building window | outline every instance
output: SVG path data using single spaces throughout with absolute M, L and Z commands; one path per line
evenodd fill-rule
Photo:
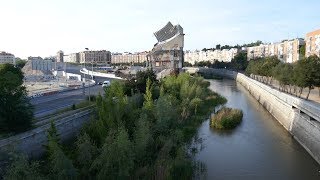
M 159 62 L 156 62 L 156 67 L 159 67 Z
M 178 52 L 176 51 L 174 51 L 174 57 L 178 57 Z

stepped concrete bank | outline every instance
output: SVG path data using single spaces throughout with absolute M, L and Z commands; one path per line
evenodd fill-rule
M 256 99 L 278 120 L 278 122 L 282 124 L 284 128 L 290 132 L 293 136 L 311 155 L 320 165 L 320 104 L 302 99 L 296 97 L 279 91 L 278 90 L 266 85 L 248 77 L 243 74 L 223 69 L 217 69 L 203 68 L 198 71 L 204 73 L 211 73 L 225 77 L 234 79 L 245 87 L 250 93 Z
M 18 152 L 21 152 L 25 154 L 30 158 L 39 158 L 45 151 L 45 146 L 47 143 L 47 131 L 50 127 L 50 123 L 46 123 L 46 124 L 39 127 L 23 133 L 4 139 L 0 140 L 0 152 L 5 154 L 14 150 Z M 84 123 L 88 122 L 93 111 L 93 109 L 88 109 L 86 110 L 70 115 L 55 121 L 55 125 L 61 141 L 67 141 L 75 137 L 82 127 L 83 127 Z

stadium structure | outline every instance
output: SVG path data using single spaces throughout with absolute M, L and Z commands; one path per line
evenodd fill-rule
M 148 66 L 151 67 L 156 70 L 161 70 L 159 71 L 166 69 L 177 70 L 181 70 L 183 65 L 184 51 L 183 52 L 184 42 L 184 36 L 183 29 L 179 24 L 174 26 L 170 23 L 172 22 L 168 22 L 164 27 L 154 33 L 154 35 L 158 41 L 154 46 L 152 50 L 148 55 Z

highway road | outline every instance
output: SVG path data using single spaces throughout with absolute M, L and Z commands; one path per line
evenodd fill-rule
M 51 114 L 57 111 L 73 105 L 73 104 L 77 104 L 86 99 L 86 97 L 89 93 L 89 88 L 85 88 L 85 94 L 83 90 L 83 89 L 72 90 L 59 93 L 47 96 L 38 97 L 31 100 L 31 102 L 34 106 L 34 114 L 35 118 L 37 118 L 45 116 L 49 114 Z M 81 67 L 82 66 L 78 65 L 67 64 L 66 69 L 66 71 L 72 73 L 77 74 L 81 74 L 80 71 Z M 99 93 L 102 94 L 104 93 L 103 89 L 101 85 L 96 85 L 91 87 L 90 88 L 90 94 L 98 95 Z M 102 82 L 110 79 L 97 77 L 95 79 L 96 82 Z M 91 78 L 87 76 L 86 76 L 86 78 Z
M 72 106 L 73 104 L 77 104 L 86 99 L 86 98 L 89 93 L 89 87 L 85 88 L 85 92 L 84 94 L 83 89 L 72 90 L 59 93 L 47 96 L 38 97 L 33 99 L 31 99 L 31 104 L 35 105 L 34 106 L 34 114 L 35 118 L 37 118 L 42 117 L 55 112 L 64 108 Z M 90 94 L 92 95 L 105 94 L 101 85 L 97 85 L 90 87 Z
M 53 113 L 57 111 L 73 105 L 73 104 L 77 104 L 86 99 L 86 98 L 89 94 L 89 88 L 87 87 L 84 92 L 82 88 L 80 89 L 67 91 L 51 95 L 39 97 L 32 99 L 31 100 L 31 104 L 35 105 L 34 106 L 34 114 L 35 118 L 39 118 Z M 90 86 L 90 94 L 93 95 L 104 94 L 104 91 L 101 85 Z M 81 66 L 68 64 L 66 67 L 66 71 L 72 73 L 77 74 L 81 74 L 80 72 Z M 103 77 L 95 77 L 94 79 L 98 84 L 98 82 L 102 82 L 106 80 L 112 81 L 112 79 L 105 78 Z M 87 75 L 86 74 L 86 78 L 92 78 Z

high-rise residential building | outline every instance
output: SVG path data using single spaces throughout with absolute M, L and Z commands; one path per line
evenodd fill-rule
M 320 57 L 320 29 L 318 30 L 317 30 L 310 32 L 306 34 L 306 45 L 305 56 L 308 57 L 312 55 L 318 55 L 316 56 Z
M 4 64 L 7 63 L 11 64 L 15 64 L 15 56 L 13 54 L 2 51 L 1 53 L 0 51 L 0 64 Z
M 184 36 L 183 29 L 179 24 L 174 26 L 169 21 L 165 26 L 158 31 L 154 33 L 155 36 L 158 41 L 154 46 L 151 52 L 149 53 L 147 62 L 149 67 L 153 67 L 155 69 L 181 69 L 183 65 L 184 53 L 183 49 L 184 45 Z
M 111 52 L 109 51 L 103 50 L 99 50 L 101 51 L 83 51 L 79 53 L 79 62 L 82 63 L 86 63 L 103 64 L 111 64 Z
M 59 62 L 64 62 L 64 52 L 60 50 L 60 51 L 57 52 L 56 61 Z

